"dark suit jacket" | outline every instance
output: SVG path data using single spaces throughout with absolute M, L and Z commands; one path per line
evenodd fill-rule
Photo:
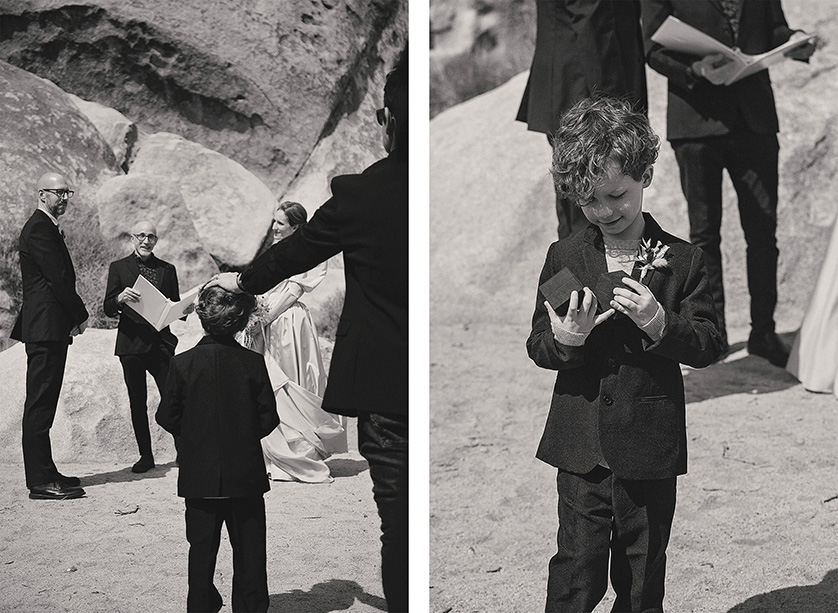
M 537 24 L 535 52 L 526 88 L 516 119 L 527 123 L 530 130 L 554 135 L 559 123 L 560 115 L 578 101 L 589 96 L 595 91 L 619 97 L 624 97 L 644 111 L 648 108 L 642 34 L 640 26 L 640 8 L 637 0 L 536 0 Z
M 115 349 L 115 355 L 143 354 L 162 344 L 174 351 L 178 341 L 168 326 L 159 332 L 149 323 L 133 310 L 117 303 L 116 298 L 123 289 L 133 286 L 139 275 L 138 257 L 134 253 L 110 264 L 103 310 L 110 317 L 120 316 Z M 178 301 L 180 297 L 176 270 L 173 265 L 157 258 L 152 254 L 149 258 L 149 265 L 157 266 L 160 282 L 160 292 L 172 301 Z
M 739 33 L 736 40 L 722 9 L 720 0 L 642 0 L 642 19 L 648 65 L 668 78 L 667 135 L 668 140 L 724 135 L 740 127 L 746 127 L 756 133 L 771 134 L 779 131 L 774 97 L 768 70 L 757 73 L 728 86 L 714 86 L 704 79 L 690 79 L 686 70 L 699 57 L 670 51 L 650 40 L 667 16 L 672 15 L 731 47 L 737 46 L 746 54 L 757 54 L 765 52 L 787 41 L 793 32 L 787 25 L 779 0 L 742 0 Z
M 175 436 L 180 436 L 178 448 L 179 464 L 178 495 L 185 498 L 226 497 L 240 497 L 260 495 L 269 490 L 269 485 L 260 440 L 272 432 L 279 424 L 274 395 L 263 356 L 242 347 L 231 337 L 204 336 L 195 347 L 172 358 L 166 384 L 156 416 L 159 425 Z
M 46 213 L 37 209 L 23 227 L 19 239 L 19 250 L 23 295 L 23 301 L 10 338 L 24 342 L 69 341 L 71 329 L 87 320 L 89 315 L 81 298 L 75 288 L 76 276 L 70 255 L 59 230 Z
M 323 406 L 326 411 L 352 416 L 361 411 L 407 415 L 408 267 L 408 161 L 392 155 L 368 167 L 362 174 L 336 177 L 331 184 L 332 198 L 319 208 L 307 224 L 257 258 L 241 275 L 240 283 L 249 292 L 262 293 L 273 287 L 278 281 L 307 270 L 338 253 L 343 252 L 346 284 L 345 300 L 337 331 Z
M 687 471 L 684 386 L 679 363 L 697 367 L 709 366 L 721 353 L 721 342 L 701 250 L 661 230 L 652 217 L 647 214 L 644 237 L 669 245 L 669 269 L 656 270 L 644 280 L 664 309 L 666 320 L 663 338 L 655 343 L 626 316 L 613 317 L 594 328 L 582 347 L 563 346 L 554 340 L 542 293 L 538 292 L 527 349 L 530 357 L 540 367 L 558 371 L 548 418 L 536 457 L 565 471 L 585 474 L 600 462 L 599 448 L 615 476 L 626 479 L 656 479 L 673 477 Z M 567 266 L 584 286 L 594 289 L 601 273 L 607 270 L 601 231 L 592 224 L 578 234 L 550 245 L 539 285 Z

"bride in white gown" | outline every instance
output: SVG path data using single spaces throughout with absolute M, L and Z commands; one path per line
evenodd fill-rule
M 831 393 L 838 397 L 838 218 L 835 219 L 832 234 L 810 303 L 791 351 L 786 369 L 799 380 L 807 390 L 815 392 Z
M 306 292 L 312 291 L 325 277 L 328 266 L 324 263 L 311 270 L 289 278 L 258 298 L 257 315 L 243 337 L 245 345 L 264 355 L 276 398 L 277 408 L 281 423 L 273 432 L 261 441 L 267 470 L 273 480 L 292 480 L 313 483 L 333 481 L 325 460 L 332 453 L 347 452 L 346 418 L 322 411 L 321 404 L 326 378 L 316 329 L 308 309 L 299 299 Z M 306 210 L 298 203 L 285 201 L 276 208 L 273 221 L 274 243 L 290 235 L 307 219 Z

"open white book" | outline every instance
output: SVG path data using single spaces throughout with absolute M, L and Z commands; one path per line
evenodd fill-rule
M 184 311 L 193 303 L 203 284 L 195 287 L 186 292 L 178 302 L 173 302 L 167 298 L 150 282 L 140 274 L 132 288 L 141 294 L 138 302 L 128 302 L 124 304 L 135 311 L 159 331 L 184 315 Z
M 813 40 L 816 36 L 811 34 L 804 39 L 787 42 L 762 54 L 754 55 L 746 54 L 735 48 L 730 48 L 723 43 L 672 16 L 668 16 L 661 26 L 652 36 L 653 41 L 669 49 L 701 57 L 713 54 L 720 53 L 736 64 L 728 79 L 722 84 L 729 85 L 739 80 L 764 69 L 785 59 L 785 53 L 794 48 L 805 45 Z

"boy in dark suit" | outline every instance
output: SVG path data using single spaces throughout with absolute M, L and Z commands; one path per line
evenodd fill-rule
M 109 317 L 119 317 L 115 354 L 119 357 L 129 397 L 132 424 L 141 457 L 130 469 L 135 473 L 144 473 L 155 466 L 148 420 L 146 372 L 151 374 L 161 394 L 164 386 L 170 360 L 174 354 L 178 339 L 170 330 L 168 326 L 159 331 L 131 308 L 124 307 L 140 300 L 140 294 L 132 288 L 140 275 L 146 278 L 168 299 L 176 302 L 180 300 L 177 272 L 173 265 L 156 257 L 153 252 L 158 240 L 157 229 L 151 222 L 143 220 L 135 223 L 130 234 L 133 250 L 131 254 L 110 264 L 103 309 Z
M 256 303 L 251 294 L 232 294 L 218 286 L 201 290 L 196 310 L 206 333 L 197 346 L 173 358 L 156 418 L 160 425 L 175 436 L 180 436 L 178 494 L 186 499 L 186 530 L 189 549 L 187 611 L 217 612 L 223 604 L 213 579 L 222 523 L 226 523 L 233 552 L 233 582 L 232 607 L 234 611 L 267 611 L 269 604 L 266 564 L 266 524 L 263 494 L 270 489 L 259 440 L 274 430 L 279 423 L 273 391 L 262 356 L 238 345 L 232 335 L 243 329 Z
M 609 570 L 616 595 L 613 612 L 662 612 L 666 552 L 675 506 L 676 476 L 686 472 L 685 398 L 680 363 L 700 368 L 711 364 L 721 352 L 721 341 L 701 250 L 663 231 L 650 215 L 642 213 L 642 192 L 651 183 L 659 142 L 645 117 L 617 99 L 583 100 L 566 113 L 556 134 L 552 173 L 558 191 L 580 206 L 590 225 L 578 234 L 550 245 L 539 286 L 566 268 L 577 278 L 581 291 L 571 290 L 569 300 L 553 299 L 553 307 L 540 288 L 527 345 L 529 356 L 540 367 L 558 371 L 549 414 L 536 457 L 558 468 L 559 520 L 558 551 L 549 564 L 547 612 L 590 613 L 606 593 Z M 592 288 L 607 302 L 601 309 Z

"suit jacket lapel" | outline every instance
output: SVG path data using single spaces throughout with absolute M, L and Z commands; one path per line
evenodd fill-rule
M 581 259 L 585 272 L 579 282 L 593 290 L 599 281 L 600 275 L 607 272 L 607 266 L 604 247 L 599 229 L 592 225 L 590 225 L 583 230 L 583 251 L 581 255 Z

